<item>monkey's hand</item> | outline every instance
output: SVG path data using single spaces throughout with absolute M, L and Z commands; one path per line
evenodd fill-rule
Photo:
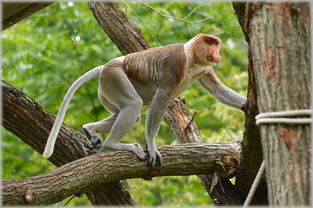
M 145 160 L 146 156 L 146 155 L 143 150 L 140 146 L 139 144 L 133 144 L 133 148 L 132 146 L 131 151 L 137 155 L 141 160 Z
M 162 159 L 161 155 L 156 148 L 148 148 L 148 155 L 149 153 L 148 160 L 148 165 L 152 167 L 157 166 L 155 165 L 161 166 L 162 164 Z

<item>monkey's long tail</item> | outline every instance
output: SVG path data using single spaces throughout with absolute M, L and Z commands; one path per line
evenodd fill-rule
M 43 155 L 43 157 L 48 158 L 52 155 L 54 148 L 55 143 L 66 112 L 67 108 L 72 97 L 79 87 L 91 79 L 97 77 L 102 69 L 103 69 L 104 65 L 100 65 L 87 72 L 76 80 L 71 86 L 67 92 L 62 102 L 61 106 L 57 115 L 56 119 L 49 136 L 47 142 Z

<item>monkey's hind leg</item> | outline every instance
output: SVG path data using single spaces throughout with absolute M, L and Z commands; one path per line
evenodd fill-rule
M 102 138 L 97 135 L 96 133 L 106 133 L 110 132 L 120 110 L 105 98 L 102 94 L 100 87 L 98 89 L 98 97 L 104 108 L 108 110 L 112 115 L 109 117 L 101 121 L 85 124 L 83 126 L 83 130 L 87 138 L 91 141 L 92 147 L 92 151 L 95 152 L 99 151 L 102 147 L 103 145 Z
M 83 130 L 87 138 L 91 141 L 92 147 L 92 151 L 95 152 L 99 151 L 102 147 L 103 146 L 102 142 L 102 138 L 97 135 L 96 133 L 105 133 L 110 132 L 111 129 L 117 117 L 117 115 L 115 114 L 111 116 L 110 117 L 100 121 L 86 124 L 83 125 Z
M 139 114 L 143 104 L 141 97 L 140 97 L 122 69 L 117 69 L 105 68 L 100 75 L 100 83 L 101 91 L 104 97 L 111 102 L 120 109 L 120 111 L 113 125 L 109 135 L 104 142 L 104 146 L 110 149 L 131 151 L 137 155 L 141 159 L 145 159 L 145 154 L 142 149 L 138 144 L 124 144 L 119 142 L 127 133 L 131 128 L 139 119 Z

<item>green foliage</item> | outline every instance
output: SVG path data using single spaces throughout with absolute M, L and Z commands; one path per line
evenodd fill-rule
M 53 169 L 55 166 L 47 164 L 47 160 L 42 157 L 36 152 L 31 149 L 28 145 L 17 139 L 13 139 L 14 137 L 10 132 L 4 131 L 1 127 L 2 133 L 3 131 L 2 135 L 4 139 L 2 148 L 3 148 L 3 179 L 15 179 L 24 178 L 37 175 L 40 173 L 46 172 Z M 6 138 L 11 138 L 10 140 Z
M 70 84 L 82 74 L 93 67 L 104 63 L 112 58 L 122 55 L 98 25 L 86 3 L 58 2 L 35 14 L 3 32 L 3 59 L 4 79 L 15 86 L 40 103 L 51 112 L 56 114 L 63 98 Z M 222 81 L 228 86 L 245 96 L 247 79 L 246 66 L 246 44 L 230 3 L 222 2 L 208 2 L 191 14 L 186 20 L 193 21 L 209 17 L 205 21 L 191 24 L 169 18 L 162 17 L 150 8 L 138 3 L 125 3 L 121 2 L 120 5 L 135 24 L 139 26 L 143 34 L 152 46 L 160 46 L 177 42 L 185 42 L 198 33 L 205 33 L 219 36 L 222 40 L 222 63 L 215 67 L 216 72 Z M 188 177 L 167 177 L 157 178 L 152 181 L 145 181 L 140 179 L 129 180 L 125 183 L 138 205 L 199 206 L 207 205 L 212 203 L 207 193 L 201 186 L 196 176 Z M 197 83 L 182 94 L 186 99 L 187 105 L 192 112 L 197 112 L 195 119 L 204 138 L 208 142 L 226 142 L 239 137 L 243 128 L 243 113 L 225 106 L 217 102 L 204 90 Z M 7 131 L 3 129 L 3 178 L 8 179 L 23 178 L 40 174 L 55 168 L 28 146 Z M 76 93 L 70 105 L 64 121 L 79 131 L 83 124 L 102 119 L 110 114 L 103 108 L 97 98 L 97 80 L 89 82 Z M 194 9 L 200 5 L 195 3 L 163 2 L 149 4 L 162 14 L 183 19 Z M 145 145 L 144 134 L 145 112 L 147 108 L 145 107 L 142 114 L 142 121 L 134 126 L 123 141 L 128 142 L 136 142 Z M 158 146 L 178 143 L 167 125 L 163 121 L 156 141 Z M 85 197 L 79 198 L 75 197 L 68 206 L 91 205 Z M 56 205 L 65 204 L 65 200 Z
M 133 179 L 127 181 L 126 186 L 135 200 L 141 203 L 139 205 L 154 206 L 158 206 L 162 205 L 171 206 L 196 206 L 205 206 L 213 203 L 205 189 L 200 185 L 199 179 L 195 176 L 174 176 L 172 177 L 162 177 L 156 178 L 151 181 L 147 181 L 140 179 Z

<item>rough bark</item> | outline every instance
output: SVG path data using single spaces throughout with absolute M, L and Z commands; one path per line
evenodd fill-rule
M 252 3 L 248 9 L 249 18 L 247 24 L 247 32 L 250 37 L 250 46 L 256 80 L 257 93 L 259 97 L 258 102 L 260 112 L 270 112 L 310 108 L 311 90 L 311 60 L 310 55 L 311 47 L 309 3 L 296 3 Z M 266 173 L 270 204 L 278 206 L 289 206 L 310 205 L 310 170 L 311 148 L 310 125 L 302 125 L 262 124 L 261 127 L 261 135 L 265 161 L 266 161 Z
M 135 52 L 143 50 L 150 48 L 150 47 L 147 41 L 141 33 L 138 27 L 128 18 L 124 12 L 120 10 L 118 4 L 111 2 L 89 2 L 88 4 L 94 15 L 99 24 L 112 41 L 124 55 Z
M 12 180 L 2 180 L 3 190 L 3 205 L 44 205 L 58 202 L 73 194 L 81 193 L 98 184 L 132 178 L 144 178 L 149 179 L 153 177 L 162 176 L 187 175 L 215 172 L 221 171 L 219 175 L 226 178 L 237 170 L 239 161 L 239 145 L 235 143 L 229 143 L 227 144 L 192 144 L 165 146 L 158 149 L 163 157 L 163 163 L 161 167 L 151 168 L 146 165 L 146 161 L 141 161 L 132 152 L 118 151 L 113 151 L 91 155 L 67 164 L 49 172 L 41 175 L 24 179 Z M 221 163 L 225 169 L 220 168 Z
M 3 126 L 39 153 L 42 153 L 47 139 L 55 119 L 56 118 L 33 100 L 20 91 L 2 80 L 1 84 L 3 92 Z M 91 154 L 88 148 L 90 143 L 83 134 L 73 130 L 67 125 L 63 124 L 56 143 L 54 153 L 48 160 L 56 166 L 60 166 Z M 106 184 L 102 184 L 87 192 L 86 193 L 92 204 L 97 205 L 135 205 L 128 192 L 122 186 L 118 181 Z
M 140 31 L 127 17 L 119 8 L 117 4 L 113 3 L 97 2 L 89 2 L 88 4 L 100 26 L 101 26 L 108 35 L 123 54 L 126 54 L 138 51 L 144 50 L 150 47 L 145 38 L 141 35 Z M 165 120 L 169 125 L 181 143 L 198 142 L 203 142 L 195 122 L 191 121 L 192 115 L 183 104 L 178 100 L 172 101 L 167 111 L 167 116 L 165 116 Z M 223 179 L 218 185 L 212 184 L 212 179 L 218 176 L 210 174 L 200 176 L 201 183 L 207 190 L 216 205 L 237 205 L 242 203 L 242 202 L 235 188 L 228 179 Z M 185 130 L 188 124 L 188 131 Z M 116 19 L 118 19 L 118 24 L 117 26 Z
M 249 5 L 249 3 L 241 3 L 237 2 L 233 4 L 234 10 L 243 32 L 245 36 L 245 38 L 249 45 L 248 48 L 248 85 L 247 100 L 243 108 L 245 115 L 245 129 L 242 142 L 241 143 L 242 148 L 241 155 L 241 161 L 240 168 L 236 176 L 236 181 L 235 185 L 241 194 L 242 198 L 246 198 L 263 159 L 260 133 L 260 129 L 256 126 L 255 121 L 255 117 L 259 112 L 257 104 L 258 96 L 256 89 L 256 85 L 254 71 L 254 64 L 251 55 L 251 50 L 250 39 L 249 35 L 246 30 L 246 26 L 248 19 L 248 14 L 246 9 Z M 268 204 L 267 193 L 267 188 L 265 179 L 263 178 L 260 183 L 255 194 L 253 199 L 250 205 L 261 205 Z
M 181 143 L 203 143 L 203 140 L 197 127 L 195 123 L 192 124 L 194 117 L 189 111 L 183 103 L 183 100 L 177 99 L 175 103 L 173 102 L 169 105 L 167 111 L 165 115 L 165 119 Z M 210 195 L 215 204 L 220 206 L 225 205 L 241 205 L 243 202 L 243 200 L 238 193 L 238 191 L 234 186 L 228 179 L 224 178 L 220 178 L 219 175 L 214 173 L 198 175 L 202 185 Z
M 2 30 L 4 30 L 12 26 L 25 18 L 42 9 L 43 9 L 53 3 L 53 2 L 38 3 L 34 2 L 5 2 L 1 5 L 3 5 L 3 15 L 2 26 Z

